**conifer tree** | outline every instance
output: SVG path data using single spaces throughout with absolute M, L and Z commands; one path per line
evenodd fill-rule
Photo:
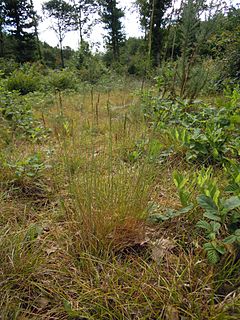
M 124 38 L 125 38 L 123 30 L 123 26 L 121 20 L 124 16 L 124 14 L 123 10 L 118 7 L 118 2 L 115 0 L 103 0 L 105 1 L 101 1 L 102 7 L 102 11 L 101 15 L 102 21 L 104 24 L 104 28 L 108 33 L 106 37 L 105 36 L 106 39 L 107 47 L 111 50 L 114 62 L 119 60 L 120 48 L 121 44 L 123 44 Z
M 33 12 L 33 8 L 31 4 L 28 0 L 3 0 L 2 3 L 4 3 L 5 11 L 5 19 L 4 23 L 6 32 L 11 34 L 15 42 L 14 48 L 16 59 L 17 61 L 22 62 L 34 60 L 35 50 L 36 52 L 36 47 L 34 29 Z
M 5 4 L 6 3 L 2 2 L 0 4 L 0 57 L 3 57 L 4 53 L 4 37 L 3 32 L 5 17 Z
M 30 0 L 30 4 L 32 8 L 32 16 L 34 28 L 34 32 L 36 44 L 37 49 L 38 53 L 38 57 L 41 62 L 42 59 L 41 45 L 40 43 L 38 31 L 38 21 L 40 18 L 37 14 L 35 10 L 34 11 L 34 7 L 33 0 Z

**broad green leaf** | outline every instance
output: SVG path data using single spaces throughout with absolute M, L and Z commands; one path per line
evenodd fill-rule
M 221 222 L 221 217 L 220 217 L 213 213 L 206 211 L 208 212 L 205 212 L 203 216 L 211 220 Z
M 226 251 L 224 247 L 219 245 L 216 245 L 216 249 L 219 253 L 223 255 L 223 253 L 224 255 Z
M 238 238 L 234 235 L 231 235 L 227 237 L 223 240 L 223 243 L 227 244 L 231 244 L 235 242 L 237 239 Z
M 224 201 L 224 207 L 227 211 L 228 212 L 239 207 L 240 207 L 240 198 L 238 196 L 234 196 Z
M 212 226 L 212 231 L 216 233 L 218 232 L 221 227 L 221 224 L 217 222 L 213 221 L 211 223 L 210 221 L 211 228 Z
M 183 190 L 179 190 L 179 196 L 181 203 L 183 206 L 187 206 L 190 195 L 191 194 L 187 191 Z
M 218 212 L 218 208 L 214 202 L 211 198 L 205 195 L 200 195 L 197 199 L 198 202 L 200 206 L 204 209 L 209 213 L 214 214 L 216 215 Z
M 215 194 L 214 192 L 213 199 L 214 203 L 218 203 L 220 194 L 220 190 L 218 189 L 216 189 Z
M 238 238 L 240 235 L 240 229 L 238 229 L 235 231 L 235 234 Z
M 236 184 L 237 183 L 240 183 L 240 172 L 235 179 Z
M 179 173 L 180 172 L 174 171 L 173 176 L 173 178 L 175 185 L 178 189 L 182 189 L 185 185 L 187 183 L 188 179 Z
M 156 223 L 162 222 L 179 216 L 183 214 L 187 213 L 193 209 L 193 204 L 190 204 L 190 205 L 179 210 L 169 209 L 167 210 L 165 214 L 154 214 L 150 215 L 149 220 L 150 221 Z
M 207 256 L 208 260 L 211 264 L 215 264 L 219 261 L 220 257 L 218 252 L 217 251 L 213 246 L 212 243 L 205 243 L 207 244 L 203 244 L 205 245 L 203 246 L 207 253 Z
M 181 209 L 177 211 L 180 215 L 181 214 L 187 213 L 191 211 L 193 209 L 194 205 L 192 203 L 188 205 L 188 206 Z
M 216 240 L 216 233 L 212 232 L 208 234 L 208 238 L 213 241 L 214 240 Z
M 196 225 L 196 227 L 200 228 L 205 229 L 209 232 L 211 232 L 211 226 L 209 222 L 208 224 L 208 222 L 204 220 L 200 220 Z

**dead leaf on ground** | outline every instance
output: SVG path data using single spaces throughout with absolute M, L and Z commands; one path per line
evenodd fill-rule
M 57 246 L 53 246 L 50 248 L 46 249 L 46 253 L 49 255 L 56 252 L 59 248 Z
M 176 256 L 170 251 L 176 247 L 176 245 L 173 240 L 172 240 L 165 238 L 161 238 L 151 243 L 152 251 L 152 259 L 157 262 L 159 262 L 168 255 Z

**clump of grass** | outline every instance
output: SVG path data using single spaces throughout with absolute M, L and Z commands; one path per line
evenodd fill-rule
M 96 253 L 104 248 L 108 251 L 114 244 L 114 238 L 117 228 L 129 225 L 129 229 L 134 229 L 132 225 L 136 224 L 146 216 L 146 210 L 149 198 L 149 194 L 152 182 L 152 175 L 145 167 L 130 169 L 122 165 L 113 168 L 110 163 L 101 163 L 102 159 L 98 161 L 95 160 L 76 177 L 74 177 L 70 183 L 71 193 L 73 197 L 73 209 L 68 217 L 72 223 L 70 225 L 72 229 L 74 225 L 75 230 L 70 231 L 73 234 L 77 234 L 75 241 L 79 251 L 85 250 Z

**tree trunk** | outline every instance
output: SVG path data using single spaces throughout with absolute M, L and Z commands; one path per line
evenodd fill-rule
M 152 64 L 152 49 L 153 51 L 152 44 L 153 34 L 154 20 L 155 4 L 155 0 L 152 0 L 152 10 L 150 22 L 149 36 L 148 53 L 149 66 L 153 65 Z
M 64 59 L 63 48 L 63 44 L 62 46 L 63 39 L 60 39 L 59 41 L 60 45 L 60 49 L 61 61 L 62 68 L 65 68 Z
M 162 29 L 163 16 L 165 12 L 166 8 L 167 2 L 162 0 L 152 0 L 152 9 L 150 22 L 149 39 L 149 60 L 153 66 L 159 66 L 160 64 L 161 59 L 162 43 L 163 43 L 162 38 L 162 32 L 161 27 Z
M 0 57 L 3 57 L 4 55 L 4 41 L 2 29 L 2 27 L 0 24 Z

